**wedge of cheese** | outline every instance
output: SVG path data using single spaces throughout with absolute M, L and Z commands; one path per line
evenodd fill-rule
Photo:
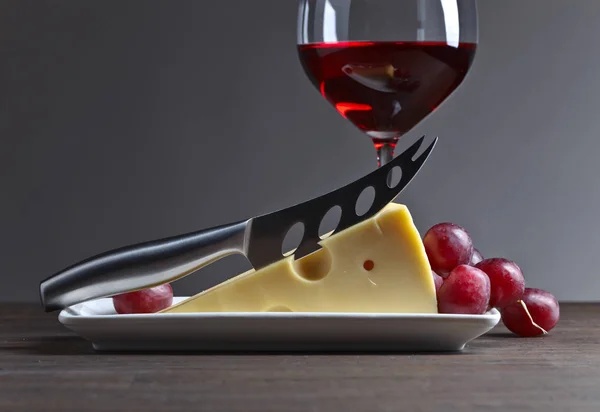
M 207 312 L 256 312 L 273 311 L 320 312 L 437 313 L 436 293 L 430 267 L 421 238 L 406 206 L 391 203 L 371 218 L 320 241 L 321 249 L 297 260 L 290 256 L 257 271 L 250 270 L 166 309 L 162 313 Z

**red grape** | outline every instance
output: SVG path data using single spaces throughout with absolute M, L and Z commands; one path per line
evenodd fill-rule
M 490 280 L 491 286 L 490 307 L 503 308 L 517 301 L 522 297 L 525 287 L 525 280 L 521 270 L 518 265 L 514 262 L 504 258 L 491 258 L 480 261 L 475 267 L 481 270 L 487 274 Z
M 522 299 L 505 308 L 501 311 L 503 323 L 511 332 L 524 337 L 532 337 L 545 334 L 555 327 L 559 319 L 560 315 L 559 303 L 553 295 L 543 290 L 534 288 L 526 288 L 522 297 Z
M 435 285 L 436 290 L 436 294 L 439 290 L 444 281 L 444 279 L 440 276 L 434 272 L 432 270 L 432 274 Z
M 447 223 L 439 223 L 430 228 L 426 233 L 423 240 L 425 248 L 432 270 L 444 278 L 456 267 L 462 264 L 468 264 L 471 260 L 473 252 L 473 243 L 467 231 L 458 225 L 445 222 Z
M 469 265 L 470 264 L 471 266 L 475 266 L 475 265 L 485 259 L 483 257 L 482 255 L 478 249 L 474 248 L 473 251 Z
M 142 290 L 117 295 L 112 297 L 114 308 L 118 314 L 150 313 L 154 313 L 171 306 L 173 299 L 173 291 L 170 284 L 165 284 Z
M 487 311 L 490 297 L 490 282 L 488 276 L 482 271 L 474 267 L 466 265 L 459 265 L 449 274 L 440 288 L 438 294 L 438 313 L 444 313 L 467 314 L 482 314 Z

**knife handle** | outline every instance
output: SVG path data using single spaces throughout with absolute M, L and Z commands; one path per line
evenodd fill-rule
M 217 260 L 234 253 L 245 254 L 245 234 L 250 221 L 242 221 L 177 236 L 141 243 L 112 250 L 89 258 L 64 269 L 44 280 L 40 284 L 40 298 L 46 312 L 62 309 L 81 302 L 93 299 L 112 296 L 122 293 L 138 290 L 170 282 L 188 275 Z

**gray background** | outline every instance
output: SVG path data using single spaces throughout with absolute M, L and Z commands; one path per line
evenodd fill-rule
M 0 300 L 36 300 L 39 280 L 75 261 L 119 245 L 185 232 L 274 210 L 332 190 L 371 171 L 375 165 L 371 142 L 333 110 L 306 79 L 296 55 L 296 1 L 268 0 L 252 1 L 46 1 L 0 0 L 0 261 Z M 412 139 L 421 133 L 440 135 L 439 145 L 425 168 L 399 200 L 409 206 L 422 233 L 433 223 L 448 220 L 465 226 L 486 256 L 503 255 L 520 263 L 530 286 L 545 288 L 564 300 L 600 300 L 600 276 L 597 269 L 600 240 L 599 128 L 600 74 L 600 2 L 592 0 L 505 0 L 480 2 L 480 47 L 471 73 L 453 97 L 409 135 Z M 175 283 L 176 294 L 191 294 L 249 267 L 241 256 L 223 261 Z

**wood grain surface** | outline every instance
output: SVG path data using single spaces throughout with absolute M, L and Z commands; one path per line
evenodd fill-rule
M 600 304 L 561 304 L 561 322 L 545 338 L 515 338 L 502 326 L 471 343 L 464 352 L 451 354 L 365 354 L 355 353 L 333 354 L 143 354 L 95 353 L 88 342 L 79 338 L 58 323 L 56 313 L 46 314 L 38 305 L 0 304 L 0 411 L 152 411 L 156 410 L 249 412 L 282 411 L 288 412 L 415 411 L 488 411 L 600 412 Z

